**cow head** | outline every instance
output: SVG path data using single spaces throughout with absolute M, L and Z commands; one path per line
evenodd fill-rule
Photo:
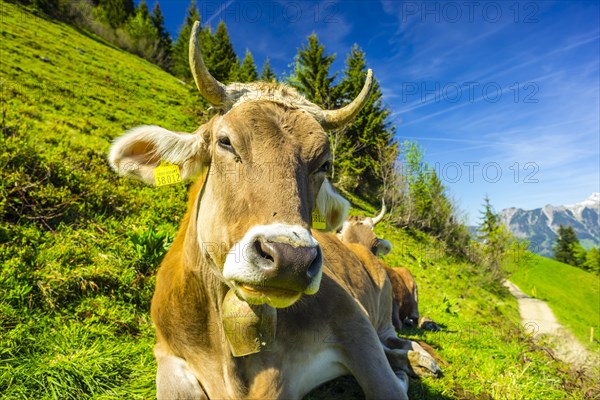
M 341 241 L 348 243 L 356 243 L 361 244 L 369 249 L 375 255 L 383 256 L 387 254 L 391 251 L 392 247 L 391 243 L 387 240 L 378 238 L 374 232 L 374 227 L 382 220 L 386 210 L 385 204 L 382 200 L 382 208 L 379 214 L 373 218 L 369 217 L 358 217 L 354 216 L 345 221 L 340 232 L 338 234 Z
M 190 65 L 198 89 L 219 113 L 192 134 L 174 132 L 155 126 L 142 126 L 130 131 L 115 141 L 110 151 L 109 160 L 113 168 L 121 174 L 134 177 L 149 183 L 154 183 L 153 173 L 162 160 L 179 166 L 183 180 L 203 173 L 203 184 L 190 217 L 195 219 L 198 252 L 216 276 L 234 290 L 240 298 L 251 304 L 266 304 L 276 307 L 288 307 L 305 294 L 314 294 L 318 290 L 322 273 L 322 251 L 310 231 L 312 210 L 316 207 L 325 218 L 330 231 L 339 228 L 347 215 L 349 204 L 334 191 L 325 176 L 332 159 L 325 129 L 334 129 L 348 123 L 362 108 L 367 100 L 372 86 L 372 72 L 368 70 L 366 82 L 359 96 L 347 106 L 333 111 L 323 110 L 287 86 L 273 83 L 232 84 L 225 86 L 212 77 L 204 64 L 199 45 L 199 23 L 195 23 L 190 40 Z

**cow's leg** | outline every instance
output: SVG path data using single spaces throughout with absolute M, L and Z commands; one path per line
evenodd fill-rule
M 384 330 L 380 338 L 384 348 L 385 354 L 392 368 L 396 369 L 400 369 L 415 377 L 430 376 L 440 376 L 441 370 L 432 356 L 420 346 L 417 342 L 405 339 L 398 338 L 395 334 L 392 327 L 390 326 Z
M 399 305 L 397 301 L 393 299 L 392 304 L 392 323 L 394 327 L 398 332 L 402 330 L 402 321 L 400 320 L 399 311 Z
M 407 374 L 404 371 L 400 370 L 395 370 L 394 373 L 400 382 L 402 387 L 403 387 L 404 392 L 408 393 L 409 383 L 409 378 Z
M 384 346 L 391 349 L 398 349 L 419 351 L 422 350 L 421 346 L 417 342 L 407 339 L 400 338 L 395 335 L 391 335 L 389 336 L 379 337 Z
M 345 353 L 344 362 L 345 366 L 356 379 L 361 387 L 367 399 L 408 399 L 408 379 L 402 371 L 394 372 L 386 358 L 382 344 L 374 331 L 370 322 L 366 320 L 358 327 L 354 321 L 352 329 L 345 328 L 336 334 L 337 341 Z
M 158 366 L 156 379 L 157 395 L 157 399 L 199 399 L 208 400 L 208 398 L 185 360 L 177 356 L 161 354 L 161 350 L 156 350 L 155 353 Z
M 430 355 L 425 352 L 400 349 L 393 349 L 385 348 L 384 351 L 390 365 L 395 369 L 399 369 L 405 371 L 414 377 L 433 376 L 441 376 L 441 370 L 434 359 Z

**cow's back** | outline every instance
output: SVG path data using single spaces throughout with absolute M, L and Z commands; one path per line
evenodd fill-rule
M 391 286 L 383 265 L 371 252 L 362 245 L 343 243 L 334 235 L 320 232 L 312 232 L 322 246 L 324 261 L 324 285 L 330 279 L 342 288 L 351 298 L 350 300 L 356 299 L 376 329 L 382 329 L 390 325 L 392 303 Z
M 419 318 L 417 286 L 413 276 L 407 268 L 401 267 L 392 268 L 386 267 L 387 272 L 392 285 L 393 295 L 394 301 L 398 302 L 398 308 L 399 318 L 401 322 L 407 318 L 414 319 L 416 324 Z

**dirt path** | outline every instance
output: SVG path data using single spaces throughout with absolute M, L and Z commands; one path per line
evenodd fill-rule
M 598 361 L 572 334 L 569 330 L 561 325 L 556 319 L 548 305 L 541 300 L 529 297 L 510 281 L 506 281 L 504 284 L 518 301 L 520 315 L 524 327 L 527 332 L 535 337 L 546 335 L 552 343 L 557 357 L 564 361 L 579 367 L 593 365 L 595 365 Z

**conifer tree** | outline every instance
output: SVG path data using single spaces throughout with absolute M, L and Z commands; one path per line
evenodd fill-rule
M 162 42 L 166 43 L 171 44 L 171 38 L 168 32 L 165 27 L 164 22 L 164 17 L 161 9 L 158 0 L 154 3 L 154 6 L 151 17 L 152 24 L 154 25 Z
M 263 65 L 263 67 L 260 76 L 260 80 L 264 81 L 269 82 L 275 81 L 277 77 L 275 73 L 272 69 L 270 63 L 269 58 L 267 57 Z
M 408 197 L 409 215 L 409 224 L 422 228 L 425 224 L 424 220 L 426 212 L 431 208 L 431 200 L 428 194 L 428 182 L 427 175 L 429 168 L 427 164 L 424 160 L 424 151 L 421 146 L 413 142 L 406 141 L 403 146 L 403 154 L 406 166 L 405 167 Z
M 172 67 L 171 53 L 172 49 L 172 40 L 169 33 L 166 29 L 164 23 L 164 19 L 158 0 L 156 0 L 151 17 L 151 21 L 156 30 L 159 41 L 159 54 L 157 54 L 156 61 L 163 69 L 170 70 Z
M 381 89 L 378 83 L 375 79 L 370 97 L 367 103 L 352 122 L 345 130 L 344 138 L 341 142 L 337 164 L 341 173 L 347 176 L 356 176 L 356 188 L 349 187 L 345 189 L 354 189 L 357 194 L 369 197 L 379 192 L 382 185 L 380 167 L 381 169 L 380 149 L 389 149 L 393 151 L 393 141 L 394 129 L 387 119 L 391 112 L 383 105 Z M 338 102 L 342 103 L 335 106 L 340 107 L 354 100 L 363 88 L 367 69 L 364 52 L 355 44 L 347 58 L 344 73 L 344 77 L 336 89 Z
M 135 41 L 142 39 L 149 40 L 158 39 L 158 33 L 152 22 L 147 4 L 145 0 L 141 0 L 135 13 L 135 16 L 128 21 L 127 30 L 131 38 Z
M 146 1 L 145 0 L 141 0 L 134 16 L 127 21 L 126 29 L 131 39 L 131 48 L 128 48 L 129 51 L 142 57 L 152 62 L 156 63 L 156 56 L 159 51 L 159 41 L 158 32 L 151 20 L 151 18 Z
M 214 34 L 212 43 L 212 47 L 209 52 L 202 49 L 206 65 L 214 78 L 223 83 L 228 83 L 236 80 L 239 76 L 239 60 L 235 53 L 234 49 L 229 37 L 225 23 L 220 21 Z
M 579 241 L 572 226 L 566 226 L 560 225 L 557 234 L 557 241 L 553 249 L 554 251 L 554 258 L 559 261 L 571 265 L 577 265 L 577 262 L 575 254 L 575 245 L 579 245 Z
M 196 5 L 196 0 L 191 0 L 184 23 L 179 32 L 178 38 L 174 44 L 172 50 L 173 74 L 184 79 L 191 80 L 192 76 L 189 67 L 189 43 L 191 32 L 194 22 L 200 20 L 200 15 Z M 202 47 L 204 40 L 201 40 L 201 49 L 204 54 L 204 48 Z
M 258 75 L 256 70 L 256 66 L 253 59 L 251 52 L 248 50 L 246 50 L 245 56 L 241 65 L 237 79 L 237 81 L 242 82 L 253 82 L 258 80 Z
M 506 231 L 501 223 L 499 216 L 495 211 L 491 203 L 490 198 L 486 195 L 484 199 L 484 208 L 481 214 L 481 222 L 478 229 L 479 233 L 478 238 L 494 253 L 499 254 L 505 251 L 506 243 L 505 236 Z
M 140 0 L 140 2 L 136 10 L 135 11 L 135 15 L 137 16 L 141 16 L 141 18 L 146 19 L 150 19 L 150 15 L 149 10 L 147 4 L 145 0 Z
M 510 235 L 508 231 L 500 221 L 498 214 L 494 210 L 491 204 L 490 198 L 486 195 L 484 199 L 484 208 L 481 214 L 481 222 L 478 229 L 479 233 L 479 238 L 482 242 L 482 258 L 481 262 L 488 270 L 492 277 L 499 279 L 504 276 L 502 265 L 506 259 L 508 253 L 510 242 Z
M 480 240 L 487 240 L 494 232 L 496 230 L 499 223 L 499 219 L 498 214 L 495 213 L 493 207 L 492 207 L 490 198 L 486 195 L 484 199 L 483 210 L 481 213 L 481 223 L 479 227 L 479 234 L 478 236 Z
M 125 24 L 129 18 L 133 16 L 135 12 L 135 6 L 133 0 L 100 0 L 96 12 L 100 18 L 109 24 L 113 28 L 117 28 Z
M 294 87 L 306 96 L 309 100 L 325 109 L 333 109 L 336 102 L 333 90 L 333 85 L 336 75 L 329 76 L 329 72 L 331 65 L 335 58 L 335 54 L 331 55 L 325 53 L 325 48 L 323 44 L 319 43 L 317 35 L 313 33 L 308 38 L 308 43 L 301 48 L 296 58 L 296 62 L 293 75 L 289 79 L 289 84 Z
M 453 207 L 446 194 L 446 189 L 434 168 L 430 174 L 428 187 L 431 200 L 431 208 L 427 210 L 427 214 L 426 218 L 429 222 L 429 228 L 433 234 L 443 239 L 444 239 L 453 222 L 454 212 Z

